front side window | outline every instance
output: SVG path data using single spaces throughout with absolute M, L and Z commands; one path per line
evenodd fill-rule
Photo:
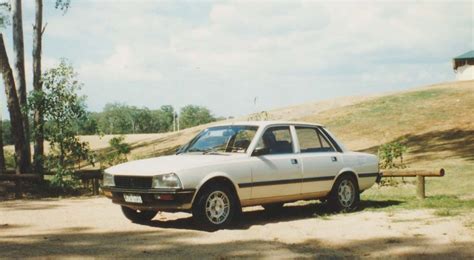
M 328 140 L 321 133 L 318 129 L 314 128 L 306 127 L 295 127 L 297 136 L 299 141 L 301 153 L 324 152 L 333 152 L 334 148 L 330 144 Z
M 202 153 L 218 152 L 235 153 L 245 153 L 249 145 L 256 133 L 258 127 L 254 126 L 220 126 L 216 127 L 212 127 L 204 130 L 189 143 L 181 149 L 180 153 L 191 153 L 195 152 Z
M 286 126 L 284 127 L 272 127 L 266 130 L 256 147 L 263 147 L 268 149 L 268 154 L 280 154 L 293 153 L 293 144 L 291 136 L 290 128 Z

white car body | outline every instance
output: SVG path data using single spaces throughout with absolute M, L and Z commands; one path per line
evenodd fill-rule
M 173 211 L 187 211 L 191 210 L 199 192 L 208 182 L 217 180 L 222 181 L 227 185 L 231 185 L 236 194 L 241 206 L 262 205 L 279 202 L 288 202 L 307 199 L 318 199 L 327 197 L 340 174 L 350 174 L 357 180 L 358 190 L 362 191 L 371 187 L 379 177 L 378 158 L 370 154 L 349 151 L 330 133 L 320 125 L 307 123 L 291 122 L 261 121 L 263 122 L 246 122 L 227 124 L 221 126 L 234 125 L 257 126 L 257 130 L 245 153 L 211 154 L 180 154 L 147 159 L 128 162 L 106 169 L 104 173 L 115 180 L 115 185 L 120 177 L 129 178 L 142 177 L 144 178 L 173 173 L 178 177 L 181 184 L 179 188 L 169 189 L 138 188 L 132 185 L 128 187 L 107 186 L 103 187 L 107 197 L 112 198 L 114 203 L 140 210 Z M 267 128 L 289 126 L 291 133 L 293 153 L 283 154 L 270 154 L 257 156 L 253 155 L 259 140 Z M 324 134 L 334 147 L 334 151 L 301 153 L 299 140 L 295 129 L 300 127 L 318 129 Z M 139 201 L 132 202 L 123 200 L 124 195 L 142 196 Z M 163 196 L 159 194 L 168 194 L 171 196 Z

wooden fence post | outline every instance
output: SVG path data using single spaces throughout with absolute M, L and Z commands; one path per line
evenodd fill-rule
M 21 199 L 22 197 L 22 184 L 20 179 L 17 179 L 14 181 L 15 185 L 15 199 Z
M 97 178 L 94 178 L 93 181 L 93 195 L 98 195 L 99 193 L 99 182 Z
M 417 175 L 417 197 L 420 199 L 424 199 L 425 197 L 425 176 Z

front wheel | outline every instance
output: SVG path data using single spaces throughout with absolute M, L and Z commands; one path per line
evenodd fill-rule
M 143 210 L 145 211 L 137 210 L 125 206 L 121 206 L 122 211 L 126 218 L 130 220 L 135 223 L 142 223 L 150 221 L 155 217 L 158 212 L 157 211 L 149 210 Z
M 214 230 L 225 227 L 231 224 L 234 218 L 239 211 L 239 205 L 235 194 L 228 187 L 221 187 L 213 185 L 214 186 L 207 187 L 199 196 L 192 210 L 193 216 L 198 225 L 206 229 Z
M 330 195 L 328 199 L 328 203 L 330 207 L 337 211 L 348 212 L 354 211 L 358 207 L 360 200 L 360 194 L 357 183 L 356 179 L 353 177 L 348 175 L 344 175 L 337 179 L 334 185 Z

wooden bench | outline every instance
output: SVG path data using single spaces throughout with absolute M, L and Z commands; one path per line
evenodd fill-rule
M 417 177 L 417 198 L 423 199 L 426 197 L 425 192 L 425 177 L 442 177 L 445 175 L 445 171 L 442 167 L 439 171 L 432 171 L 424 169 L 390 169 L 382 170 L 381 177 Z

